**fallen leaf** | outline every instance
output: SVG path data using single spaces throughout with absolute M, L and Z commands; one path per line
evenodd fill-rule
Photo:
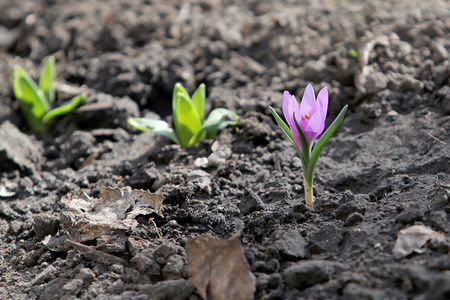
M 405 257 L 414 252 L 421 253 L 425 250 L 422 248 L 428 241 L 440 241 L 444 240 L 444 235 L 435 231 L 428 227 L 423 225 L 416 225 L 400 230 L 394 247 L 393 252 L 394 257 L 399 258 Z
M 158 194 L 151 193 L 143 190 L 134 190 L 129 187 L 123 187 L 115 188 L 103 187 L 100 192 L 100 198 L 92 198 L 83 192 L 81 195 L 74 197 L 69 196 L 63 197 L 61 201 L 65 204 L 65 208 L 62 213 L 61 220 L 61 226 L 65 230 L 72 240 L 80 242 L 95 239 L 107 232 L 121 230 L 125 231 L 132 230 L 139 224 L 134 218 L 139 215 L 148 215 L 154 213 L 161 215 L 161 205 L 164 197 Z
M 255 290 L 255 277 L 250 270 L 248 263 L 245 258 L 242 248 L 239 241 L 239 235 L 235 235 L 228 240 L 223 240 L 208 236 L 200 236 L 190 241 L 186 245 L 186 254 L 191 277 L 190 282 L 196 287 L 198 292 L 203 299 L 222 300 L 234 299 L 235 300 L 244 300 L 253 298 Z

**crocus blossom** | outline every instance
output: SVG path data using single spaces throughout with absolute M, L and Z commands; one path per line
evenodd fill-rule
M 286 90 L 283 95 L 283 101 L 282 106 L 284 115 L 292 132 L 294 140 L 300 150 L 301 148 L 301 143 L 300 138 L 294 119 L 294 115 L 310 146 L 324 130 L 326 117 L 328 106 L 328 91 L 326 86 L 320 91 L 316 100 L 313 88 L 311 84 L 308 84 L 305 90 L 301 103 L 299 104 L 295 96 L 292 95 Z
M 338 116 L 330 126 L 323 134 L 328 106 L 328 91 L 326 87 L 321 90 L 316 98 L 312 85 L 308 84 L 306 88 L 300 105 L 295 97 L 285 90 L 282 105 L 283 113 L 287 122 L 287 125 L 271 106 L 270 109 L 276 121 L 288 139 L 293 145 L 301 159 L 302 163 L 306 204 L 311 207 L 314 205 L 313 188 L 313 174 L 316 163 L 325 145 L 332 135 L 339 127 L 342 123 L 348 107 L 348 105 L 344 106 Z M 316 138 L 321 135 L 319 139 Z

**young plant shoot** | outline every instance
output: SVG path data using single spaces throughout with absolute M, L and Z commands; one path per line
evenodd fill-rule
M 217 108 L 211 111 L 206 120 L 204 119 L 205 101 L 205 85 L 201 84 L 194 93 L 191 98 L 185 88 L 178 82 L 174 88 L 172 101 L 174 128 L 171 128 L 167 122 L 159 120 L 143 118 L 129 118 L 128 123 L 133 127 L 142 131 L 152 131 L 167 137 L 183 147 L 189 147 L 202 141 L 208 139 L 212 139 L 216 137 L 219 130 L 229 125 L 234 126 L 239 124 L 239 117 L 233 112 L 224 108 Z
M 19 101 L 21 111 L 29 128 L 34 131 L 43 131 L 47 122 L 57 117 L 68 113 L 80 106 L 84 102 L 86 95 L 82 94 L 76 96 L 66 103 L 56 108 L 51 109 L 55 101 L 55 91 L 53 85 L 55 74 L 55 60 L 53 56 L 47 60 L 41 73 L 38 85 L 24 69 L 16 65 L 13 70 L 13 91 L 15 96 Z
M 304 186 L 306 203 L 310 207 L 314 207 L 313 188 L 313 174 L 316 163 L 325 145 L 329 139 L 342 123 L 348 107 L 348 104 L 342 109 L 338 116 L 319 139 L 316 138 L 324 131 L 325 123 L 328 106 L 328 92 L 327 87 L 323 88 L 319 93 L 316 101 L 314 90 L 311 84 L 307 84 L 300 106 L 295 96 L 286 91 L 284 92 L 283 97 L 282 110 L 288 125 L 282 120 L 272 107 L 269 107 L 276 121 L 282 130 L 294 147 L 301 159 L 303 171 Z

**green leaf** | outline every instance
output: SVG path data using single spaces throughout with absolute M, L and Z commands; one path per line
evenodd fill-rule
M 172 106 L 173 111 L 174 115 L 176 110 L 177 112 L 177 108 L 178 94 L 180 93 L 184 95 L 188 99 L 190 99 L 190 97 L 188 93 L 184 87 L 179 83 L 176 83 L 174 87 L 173 93 Z M 174 116 L 175 118 L 175 115 Z
M 21 67 L 17 66 L 14 66 L 13 71 L 13 91 L 16 99 L 22 99 L 23 95 L 23 92 L 21 87 L 20 80 L 23 75 L 21 75 L 25 72 Z
M 208 139 L 212 139 L 216 137 L 219 130 L 224 128 L 227 126 L 234 126 L 239 124 L 239 116 L 230 110 L 223 108 L 216 108 L 209 114 L 203 125 L 199 131 L 193 136 L 189 142 L 189 146 L 193 145 L 203 140 Z
M 42 121 L 42 118 L 49 109 L 49 105 L 43 92 L 39 88 L 32 78 L 28 75 L 26 71 L 18 66 L 14 68 L 14 73 L 13 86 L 14 92 L 19 101 L 22 113 L 24 116 L 28 126 L 33 130 L 40 131 L 44 130 L 45 126 Z
M 339 128 L 343 121 L 347 110 L 349 105 L 345 105 L 337 117 L 325 132 L 316 143 L 312 151 L 309 164 L 311 169 L 314 170 L 315 165 L 325 145 L 330 138 L 337 129 Z
M 177 109 L 174 113 L 175 121 L 175 130 L 181 146 L 188 147 L 190 139 L 200 130 L 202 125 L 196 110 L 194 107 L 192 102 L 184 93 L 180 92 L 177 96 L 178 96 L 177 103 L 176 105 Z
M 201 84 L 194 93 L 192 97 L 192 102 L 196 110 L 198 115 L 201 122 L 203 122 L 204 118 L 205 104 L 205 84 Z
M 358 58 L 359 54 L 358 53 L 355 49 L 351 48 L 353 49 L 349 49 L 348 54 L 349 52 L 349 55 L 355 58 Z
M 56 108 L 49 111 L 43 116 L 42 121 L 45 123 L 59 116 L 67 114 L 83 104 L 85 100 L 86 96 L 86 94 L 81 94 L 76 96 L 69 101 L 62 105 Z
M 145 131 L 154 132 L 162 135 L 170 139 L 177 144 L 181 144 L 180 143 L 173 129 L 169 125 L 168 123 L 160 120 L 149 119 L 145 118 L 129 118 L 128 123 L 133 127 L 141 131 Z
M 54 104 L 55 98 L 55 93 L 53 85 L 54 80 L 55 76 L 55 59 L 53 56 L 49 57 L 46 63 L 43 68 L 39 81 L 39 86 L 42 91 L 43 91 L 50 106 Z
M 292 144 L 298 153 L 300 153 L 300 151 L 294 140 L 292 133 L 292 132 L 289 127 L 285 123 L 271 106 L 269 106 L 269 108 L 271 111 L 277 123 L 280 127 L 288 139 Z

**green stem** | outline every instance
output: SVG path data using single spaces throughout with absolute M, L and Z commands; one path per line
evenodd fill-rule
M 304 186 L 306 203 L 308 206 L 312 207 L 314 206 L 313 191 L 313 177 L 314 169 L 311 169 L 311 167 L 315 167 L 311 163 L 310 158 L 312 145 L 308 144 L 305 138 L 301 140 L 305 142 L 302 145 L 302 152 L 298 153 L 302 160 L 302 164 L 303 172 L 302 174 L 304 182 Z
M 304 175 L 303 174 L 304 182 L 304 187 L 305 193 L 306 205 L 313 207 L 314 206 L 313 187 L 313 181 L 309 182 L 306 180 Z

